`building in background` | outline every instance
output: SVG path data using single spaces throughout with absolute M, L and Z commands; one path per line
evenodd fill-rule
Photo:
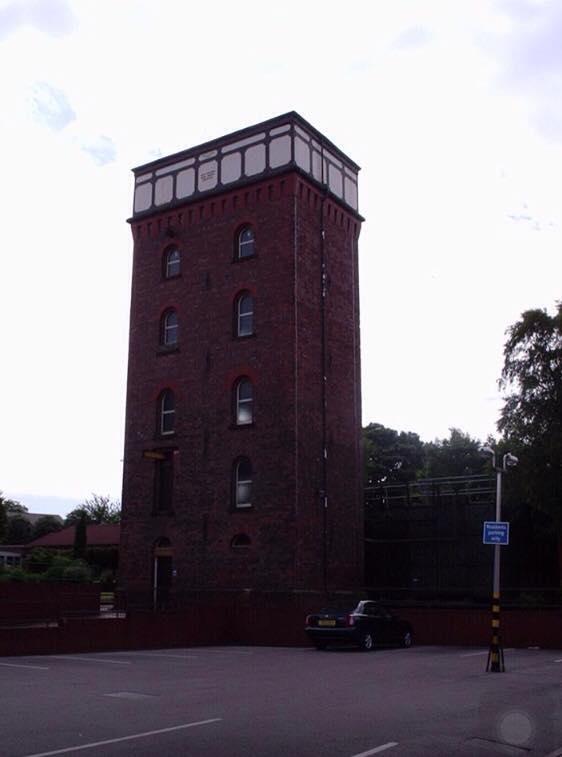
M 356 590 L 362 583 L 363 543 L 358 258 L 358 240 L 361 222 L 357 199 L 358 166 L 299 115 L 292 112 L 135 169 L 134 213 L 130 221 L 134 244 L 121 534 L 120 584 L 130 604 L 180 603 L 197 593 L 245 590 L 294 593 Z

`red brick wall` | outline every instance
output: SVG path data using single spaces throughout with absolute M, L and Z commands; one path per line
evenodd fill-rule
M 328 291 L 326 303 L 327 479 L 328 506 L 326 528 L 328 579 L 332 587 L 359 586 L 361 577 L 360 404 L 357 260 L 358 221 L 329 199 L 323 202 L 317 190 L 294 172 L 235 192 L 231 191 L 133 225 L 134 247 L 120 574 L 122 587 L 132 596 L 150 598 L 153 544 L 160 536 L 170 538 L 174 552 L 174 591 L 202 588 L 317 589 L 322 587 L 324 546 L 322 459 L 321 264 L 320 212 L 324 213 Z M 169 445 L 176 447 L 174 515 L 152 515 L 154 461 L 142 459 L 143 450 Z M 232 462 L 239 455 L 249 456 L 254 469 L 254 509 L 238 512 L 230 511 Z M 232 428 L 231 386 L 240 374 L 252 377 L 255 393 L 255 422 L 252 427 Z M 254 292 L 256 335 L 243 340 L 233 340 L 232 312 L 235 295 L 244 288 Z M 177 404 L 175 437 L 162 440 L 156 435 L 156 401 L 165 386 L 174 389 Z M 180 350 L 167 354 L 157 354 L 160 313 L 172 305 L 179 312 Z M 256 231 L 257 258 L 233 262 L 235 231 L 248 222 Z M 162 280 L 162 254 L 168 244 L 176 242 L 182 253 L 182 276 L 174 280 Z M 230 539 L 241 531 L 252 539 L 252 548 L 243 554 L 232 552 Z M 176 236 L 165 235 L 169 224 Z
M 0 582 L 0 622 L 10 621 L 11 622 L 56 619 L 66 614 L 98 614 L 100 609 L 100 589 L 98 585 L 55 582 L 44 583 Z
M 308 643 L 303 631 L 306 614 L 319 608 L 318 597 L 277 598 L 274 602 L 264 598 L 264 607 L 253 601 L 236 601 L 234 596 L 218 604 L 193 604 L 188 611 L 167 614 L 133 613 L 128 618 L 84 619 L 70 619 L 59 627 L 4 629 L 0 627 L 0 655 L 65 653 L 108 650 L 177 647 L 231 643 L 257 645 L 304 646 Z M 401 608 L 399 615 L 413 623 L 415 644 L 456 645 L 478 645 L 486 647 L 490 641 L 490 613 L 482 609 Z M 552 609 L 515 609 L 502 611 L 502 635 L 504 646 L 522 647 L 533 646 L 556 649 L 562 648 L 562 608 Z

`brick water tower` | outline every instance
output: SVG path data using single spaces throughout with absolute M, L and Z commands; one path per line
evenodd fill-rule
M 358 238 L 362 219 L 358 212 L 357 178 L 359 167 L 297 113 L 291 112 L 136 168 L 133 216 L 130 221 L 134 241 L 124 467 L 120 585 L 131 605 L 182 604 L 194 596 L 238 590 L 294 594 L 358 589 L 362 583 L 363 542 L 358 259 Z

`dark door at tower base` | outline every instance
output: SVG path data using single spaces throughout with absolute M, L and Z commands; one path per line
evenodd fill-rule
M 170 592 L 172 581 L 173 569 L 171 556 L 166 556 L 156 555 L 154 569 L 154 587 L 155 609 L 159 610 L 168 609 L 170 602 Z

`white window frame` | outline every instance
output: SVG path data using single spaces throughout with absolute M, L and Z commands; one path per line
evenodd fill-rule
M 242 377 L 237 381 L 236 390 L 236 425 L 242 426 L 245 425 L 251 425 L 254 421 L 254 409 L 253 405 L 254 401 L 253 383 L 246 377 Z M 249 406 L 250 410 L 249 414 L 250 418 L 246 421 L 240 420 L 240 411 L 245 405 Z M 246 385 L 250 387 L 250 397 L 244 398 L 240 397 L 240 390 L 243 385 Z
M 175 414 L 176 410 L 175 403 L 175 396 L 172 390 L 168 389 L 162 392 L 160 403 L 160 435 L 170 435 L 175 433 Z M 167 430 L 165 428 L 165 421 L 168 417 L 172 417 L 172 428 Z M 172 409 L 165 409 L 165 403 L 168 398 L 172 399 L 173 406 Z
M 171 247 L 165 252 L 166 257 L 165 262 L 165 278 L 172 278 L 179 275 L 181 272 L 181 255 L 179 249 L 176 247 Z M 173 272 L 170 270 L 173 266 L 177 266 L 177 272 Z M 172 262 L 170 259 L 172 255 L 178 256 Z
M 252 227 L 246 226 L 239 231 L 238 238 L 238 259 L 243 259 L 251 257 L 255 255 L 255 235 Z M 243 239 L 243 236 L 249 232 L 251 235 L 251 239 Z M 251 247 L 251 252 L 246 252 L 245 248 Z
M 238 461 L 236 465 L 235 474 L 235 503 L 236 509 L 244 509 L 252 507 L 252 501 L 253 471 L 250 460 L 246 458 Z M 239 487 L 243 485 L 250 485 L 250 502 L 240 502 L 239 491 Z M 240 466 L 247 463 L 250 468 L 250 477 L 242 479 L 240 477 Z
M 162 340 L 164 346 L 174 346 L 178 344 L 179 328 L 179 321 L 177 311 L 173 309 L 169 309 L 164 315 L 163 322 Z M 175 317 L 175 323 L 170 326 L 169 321 L 171 317 Z
M 248 292 L 246 292 L 239 295 L 237 302 L 237 336 L 240 337 L 251 336 L 254 332 L 254 322 L 253 318 L 254 314 L 254 298 L 252 294 Z M 246 333 L 242 333 L 242 319 L 251 319 L 251 329 Z M 250 300 L 251 306 L 251 310 L 242 311 L 242 305 L 244 300 Z

